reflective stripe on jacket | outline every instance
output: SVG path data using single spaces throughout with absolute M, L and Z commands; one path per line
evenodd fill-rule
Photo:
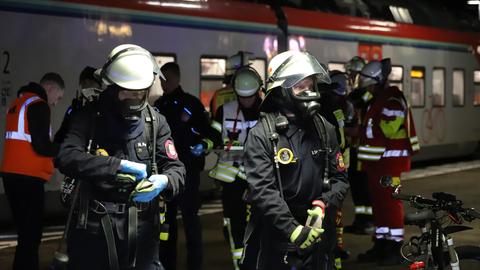
M 224 152 L 220 153 L 218 161 L 215 167 L 209 172 L 209 176 L 218 180 L 230 183 L 235 181 L 236 177 L 242 179 L 246 178 L 244 169 L 241 165 L 243 162 L 243 146 L 247 137 L 248 132 L 258 121 L 246 121 L 240 108 L 239 109 L 238 101 L 234 100 L 223 105 L 222 134 L 222 138 L 226 145 Z M 235 136 L 235 145 L 233 146 L 234 142 L 230 136 Z
M 364 118 L 363 132 L 358 152 L 358 159 L 366 161 L 377 161 L 383 158 L 395 158 L 408 157 L 417 152 L 420 148 L 412 119 L 410 110 L 406 103 L 402 93 L 397 87 L 390 87 L 382 93 L 373 101 Z
M 10 173 L 31 176 L 40 178 L 46 181 L 50 180 L 54 170 L 52 158 L 39 155 L 35 152 L 31 143 L 32 141 L 28 125 L 28 121 L 27 114 L 29 106 L 34 103 L 45 101 L 35 94 L 31 93 L 25 93 L 14 101 L 9 108 L 6 119 L 6 124 L 4 150 L 1 171 L 5 173 Z

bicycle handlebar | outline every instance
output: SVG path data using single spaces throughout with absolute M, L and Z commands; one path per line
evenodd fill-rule
M 428 199 L 424 198 L 419 195 L 407 195 L 396 193 L 392 194 L 392 196 L 394 197 L 392 198 L 405 201 L 408 201 L 415 204 L 420 204 L 432 206 L 437 205 L 437 201 L 435 200 Z
M 466 209 L 465 214 L 471 217 L 478 219 L 480 219 L 480 212 L 479 212 L 472 208 L 468 209 Z

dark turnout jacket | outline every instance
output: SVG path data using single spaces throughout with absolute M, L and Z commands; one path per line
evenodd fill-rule
M 113 93 L 108 88 L 100 96 L 98 103 L 90 104 L 73 115 L 71 124 L 66 134 L 58 155 L 55 160 L 55 164 L 61 172 L 73 178 L 96 182 L 115 182 L 121 159 L 147 164 L 147 173 L 151 175 L 152 136 L 148 136 L 145 120 L 148 113 L 147 107 L 142 112 L 142 117 L 135 122 L 128 122 L 116 112 L 112 98 Z M 158 166 L 158 173 L 166 175 L 169 181 L 167 187 L 162 193 L 165 198 L 169 199 L 177 195 L 183 189 L 184 183 L 185 169 L 182 163 L 178 160 L 178 156 L 174 149 L 170 129 L 164 117 L 153 109 L 157 121 L 156 136 L 156 162 Z M 93 133 L 92 150 L 99 148 L 106 150 L 109 156 L 100 156 L 85 152 Z M 102 200 L 109 200 L 108 194 L 101 194 L 101 190 L 97 190 Z
M 250 131 L 246 144 L 244 163 L 253 207 L 252 216 L 245 235 L 246 247 L 245 255 L 253 254 L 254 258 L 267 251 L 263 249 L 277 248 L 279 243 L 288 243 L 290 236 L 298 225 L 305 225 L 307 217 L 307 210 L 312 207 L 312 200 L 321 199 L 327 207 L 324 223 L 325 232 L 333 242 L 335 235 L 334 221 L 336 208 L 340 208 L 348 190 L 347 176 L 337 141 L 334 127 L 326 121 L 326 130 L 328 134 L 328 140 L 329 174 L 331 187 L 328 191 L 322 186 L 325 167 L 325 153 L 320 139 L 312 123 L 302 124 L 289 123 L 287 130 L 279 132 L 278 152 L 286 148 L 293 152 L 293 161 L 288 164 L 280 164 L 281 184 L 284 193 L 281 195 L 275 173 L 273 148 L 266 132 L 263 121 L 258 121 L 257 125 Z M 326 242 L 326 237 L 322 235 L 322 241 Z M 257 251 L 252 252 L 251 248 Z

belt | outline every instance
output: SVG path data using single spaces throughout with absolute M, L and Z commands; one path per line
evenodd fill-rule
M 102 201 L 92 200 L 90 204 L 90 210 L 97 214 L 123 214 L 127 212 L 128 212 L 128 208 L 133 205 L 137 208 L 138 212 L 140 212 L 144 211 L 148 209 L 150 205 L 150 203 L 136 203 L 130 204 L 122 203 L 108 202 Z

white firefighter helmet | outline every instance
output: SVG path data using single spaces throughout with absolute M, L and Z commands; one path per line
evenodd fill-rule
M 149 51 L 137 45 L 129 44 L 123 44 L 114 48 L 110 53 L 107 61 L 102 68 L 96 71 L 96 75 L 101 78 L 104 84 L 107 85 L 115 84 L 125 89 L 136 90 L 146 89 L 152 85 L 156 74 L 158 74 L 164 79 L 154 58 Z
M 280 86 L 286 89 L 290 88 L 305 78 L 311 76 L 316 76 L 317 80 L 317 83 L 325 83 L 330 84 L 330 79 L 327 70 L 319 63 L 315 57 L 306 52 L 292 51 L 287 51 L 274 56 L 268 65 L 267 94 L 273 89 Z
M 227 76 L 232 75 L 236 72 L 235 71 L 244 66 L 248 66 L 249 64 L 250 59 L 253 55 L 253 54 L 249 52 L 240 51 L 236 53 L 236 54 L 229 57 L 226 62 L 226 71 L 225 75 Z
M 360 73 L 359 83 L 359 87 L 365 87 L 382 83 L 384 79 L 384 76 L 382 72 L 382 65 L 380 61 L 371 61 L 363 67 Z
M 236 94 L 241 97 L 249 97 L 257 93 L 260 89 L 263 84 L 260 75 L 252 68 L 247 66 L 237 70 L 234 75 L 233 82 L 233 88 Z

